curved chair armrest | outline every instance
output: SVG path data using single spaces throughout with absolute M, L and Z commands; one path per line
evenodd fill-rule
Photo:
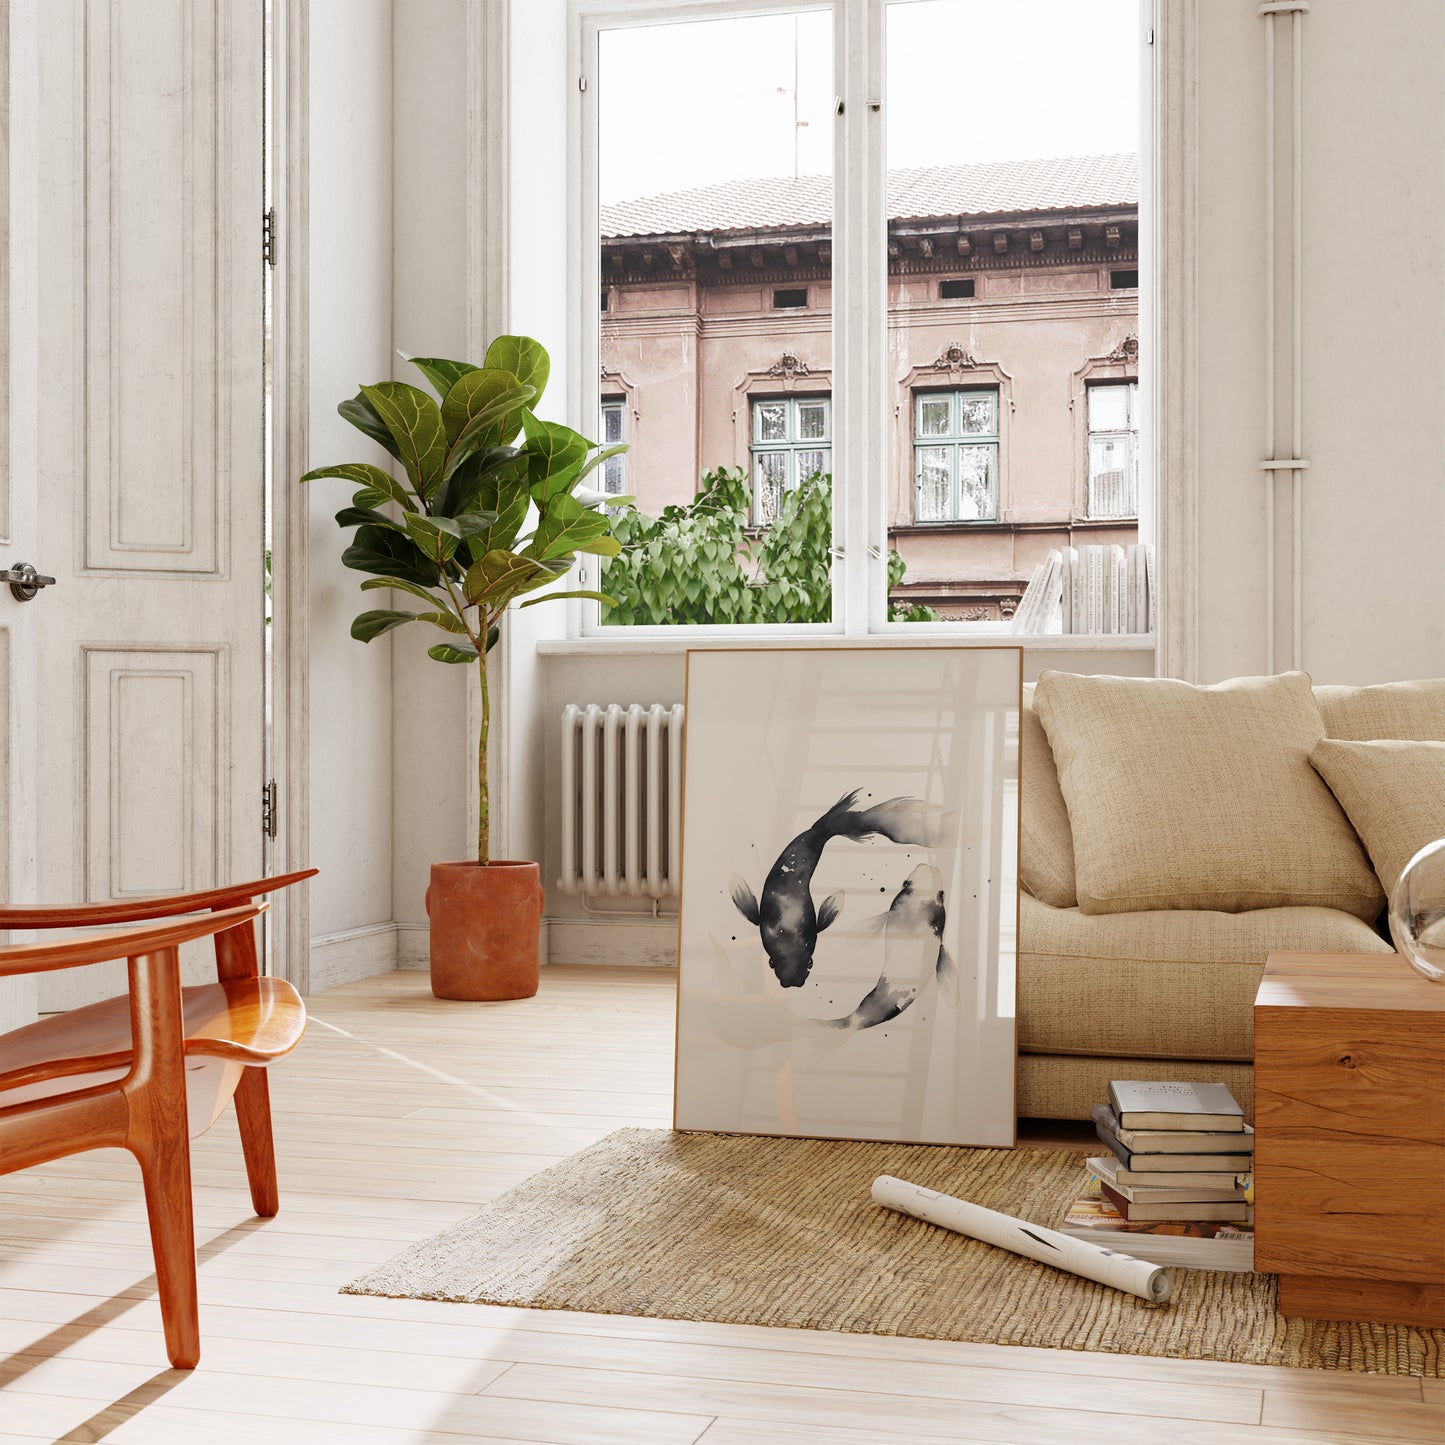
M 0 948 L 0 976 L 51 971 L 113 960 L 138 957 L 176 947 L 182 943 L 222 932 L 248 922 L 267 910 L 269 904 L 248 903 L 239 907 L 185 918 L 162 926 L 53 942 L 33 943 Z
M 144 921 L 235 905 L 279 890 L 315 876 L 319 870 L 312 868 L 287 874 L 191 893 L 81 905 L 28 905 L 0 907 L 0 929 L 33 929 L 102 926 Z

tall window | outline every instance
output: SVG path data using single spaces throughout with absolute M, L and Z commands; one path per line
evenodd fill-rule
M 1100 383 L 1089 386 L 1087 392 L 1088 424 L 1088 479 L 1087 512 L 1091 519 L 1132 518 L 1138 515 L 1137 418 L 1137 382 Z
M 786 494 L 813 476 L 831 471 L 830 397 L 814 396 L 754 400 L 752 405 L 753 521 L 760 526 L 773 522 Z
M 626 441 L 625 417 L 626 401 L 624 397 L 604 397 L 601 402 L 600 429 L 602 446 L 607 447 Z M 610 495 L 623 495 L 626 491 L 626 452 L 607 459 L 601 466 L 601 490 Z
M 916 393 L 914 441 L 917 522 L 996 520 L 999 449 L 999 391 L 995 387 Z
M 630 449 L 607 473 L 624 492 L 622 552 L 603 563 L 583 560 L 580 585 L 620 600 L 577 605 L 584 635 L 615 626 L 799 626 L 858 638 L 935 624 L 964 631 L 1006 628 L 1040 559 L 1081 542 L 1128 546 L 1153 524 L 1149 467 L 1138 455 L 1136 376 L 1150 438 L 1151 355 L 1139 303 L 1150 291 L 1148 227 L 1141 231 L 1141 85 L 1151 85 L 1158 54 L 1142 49 L 1156 0 L 708 0 L 568 0 L 578 28 L 576 273 L 577 381 L 605 405 L 626 376 L 627 410 L 613 431 Z M 938 96 L 956 94 L 961 54 L 970 56 L 966 124 L 940 124 Z M 806 487 L 821 472 L 831 488 Z

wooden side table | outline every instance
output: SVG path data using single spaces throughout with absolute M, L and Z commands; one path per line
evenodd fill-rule
M 1445 985 L 1423 979 L 1399 955 L 1276 953 L 1270 955 L 1255 1003 L 1255 1116 L 1256 1270 L 1279 1273 L 1280 1312 L 1312 1318 L 1445 1326 Z

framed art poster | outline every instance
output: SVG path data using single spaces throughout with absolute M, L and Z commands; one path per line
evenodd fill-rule
M 1023 656 L 1017 647 L 898 647 L 690 651 L 687 658 L 675 1127 L 683 1130 L 1009 1147 L 1014 1142 L 1015 982 L 1017 915 L 1018 741 Z

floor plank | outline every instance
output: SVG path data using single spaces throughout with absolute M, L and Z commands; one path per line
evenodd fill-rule
M 166 1369 L 138 1172 L 128 1154 L 106 1150 L 0 1180 L 0 1445 L 102 1440 L 130 1445 L 254 1445 L 421 1445 L 704 1441 L 704 1445 L 877 1445 L 948 1439 L 983 1445 L 1104 1445 L 1414 1445 L 1440 1437 L 1445 1396 L 1439 1381 L 1264 1367 L 346 1296 L 337 1287 L 367 1267 L 464 1216 L 478 1203 L 620 1126 L 666 1127 L 670 1111 L 674 980 L 667 971 L 550 967 L 536 1001 L 469 1006 L 432 999 L 424 973 L 404 972 L 345 986 L 310 1000 L 313 1023 L 302 1049 L 272 1075 L 283 1213 L 272 1222 L 253 1219 L 230 1113 L 193 1150 L 204 1358 L 190 1375 Z M 1033 1123 L 1028 1142 L 1085 1145 L 1081 1131 Z

